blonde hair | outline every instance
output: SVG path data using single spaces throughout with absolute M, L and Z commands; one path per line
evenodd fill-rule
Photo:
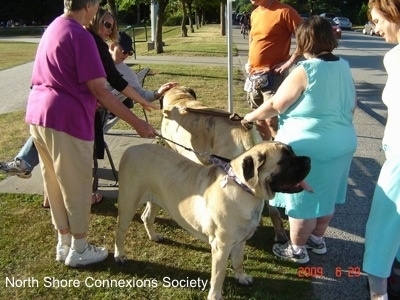
M 90 30 L 97 34 L 105 16 L 109 15 L 113 18 L 114 22 L 114 25 L 111 32 L 110 37 L 110 42 L 118 42 L 118 28 L 116 19 L 112 13 L 108 10 L 100 7 L 97 12 L 96 14 L 91 21 L 88 27 Z

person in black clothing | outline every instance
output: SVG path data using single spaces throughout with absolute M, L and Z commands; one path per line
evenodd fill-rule
M 100 7 L 97 13 L 90 23 L 87 29 L 92 35 L 95 41 L 107 76 L 107 80 L 112 87 L 120 92 L 130 99 L 142 105 L 144 109 L 149 110 L 154 109 L 158 109 L 158 106 L 145 100 L 137 91 L 132 88 L 115 67 L 115 64 L 109 51 L 109 46 L 105 41 L 118 42 L 118 33 L 116 20 L 110 11 Z M 104 110 L 99 109 L 96 113 L 95 122 L 95 154 L 98 159 L 103 159 L 105 147 L 103 129 L 105 114 Z
M 240 19 L 241 29 L 241 33 L 242 35 L 244 31 L 246 28 L 248 32 L 250 29 L 250 14 L 248 12 L 244 12 Z
M 92 20 L 87 28 L 94 38 L 107 76 L 107 80 L 111 86 L 129 98 L 142 105 L 146 110 L 159 109 L 159 107 L 155 104 L 147 102 L 138 92 L 134 90 L 116 69 L 115 64 L 109 51 L 109 47 L 106 41 L 110 40 L 111 42 L 118 43 L 118 30 L 116 21 L 111 12 L 103 8 L 99 8 L 98 12 Z

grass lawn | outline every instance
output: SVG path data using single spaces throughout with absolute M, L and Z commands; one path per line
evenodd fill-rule
M 182 229 L 163 212 L 156 220 L 156 228 L 166 239 L 164 243 L 159 244 L 149 241 L 138 213 L 132 222 L 126 241 L 127 254 L 130 261 L 124 266 L 115 265 L 113 258 L 113 248 L 117 211 L 116 199 L 105 198 L 102 203 L 92 208 L 90 227 L 88 234 L 91 242 L 107 247 L 111 253 L 105 262 L 81 269 L 71 269 L 55 261 L 56 234 L 51 224 L 49 210 L 41 208 L 42 196 L 38 195 L 12 194 L 1 193 L 0 206 L 1 221 L 0 258 L 0 299 L 175 299 L 206 299 L 209 285 L 204 290 L 194 287 L 189 289 L 185 285 L 188 280 L 210 280 L 211 258 L 209 245 L 198 240 Z M 298 277 L 298 265 L 277 259 L 272 253 L 274 231 L 266 211 L 260 226 L 245 248 L 245 270 L 254 277 L 254 286 L 245 288 L 238 286 L 234 280 L 232 270 L 228 268 L 227 277 L 224 284 L 224 299 L 258 299 L 262 300 L 277 299 L 312 299 L 311 286 L 309 279 Z M 227 69 L 213 66 L 164 65 L 150 64 L 151 70 L 145 82 L 145 88 L 154 89 L 163 83 L 173 80 L 191 87 L 196 91 L 199 100 L 211 107 L 227 108 Z M 28 137 L 27 126 L 23 121 L 24 111 L 0 115 L 0 160 L 12 159 Z M 197 49 L 196 55 L 200 55 L 203 48 L 209 56 L 214 52 L 207 49 L 222 49 L 216 55 L 224 51 L 225 38 L 218 36 L 218 26 L 204 26 L 188 39 L 178 38 L 176 29 L 170 29 L 175 46 L 197 39 L 198 46 L 209 42 L 209 35 L 214 32 L 216 39 L 207 47 L 184 46 L 173 51 L 184 53 L 185 47 Z M 243 74 L 237 68 L 234 73 L 234 111 L 241 115 L 249 110 L 243 90 Z M 161 117 L 160 111 L 154 111 L 148 114 L 150 123 L 159 128 Z M 121 120 L 115 127 L 121 129 L 129 127 Z M 24 57 L 29 61 L 33 57 L 24 52 Z M 20 45 L 15 45 L 14 51 L 22 50 Z M 166 44 L 172 41 L 166 36 Z M 6 48 L 0 43 L 0 51 Z M 173 286 L 180 281 L 182 286 Z M 136 70 L 138 65 L 130 66 Z M 0 60 L 0 68 L 4 67 Z M 140 110 L 134 109 L 139 115 Z

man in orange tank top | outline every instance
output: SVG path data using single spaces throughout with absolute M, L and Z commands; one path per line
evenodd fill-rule
M 251 15 L 251 29 L 249 37 L 249 49 L 248 62 L 246 66 L 246 71 L 250 74 L 245 89 L 248 93 L 247 98 L 252 108 L 256 108 L 273 95 L 287 74 L 289 69 L 295 62 L 299 55 L 295 52 L 290 56 L 291 37 L 294 33 L 297 26 L 303 21 L 300 15 L 291 7 L 276 0 L 251 0 L 252 4 L 258 6 L 253 11 Z M 263 121 L 257 121 L 258 129 L 264 140 L 269 140 L 275 137 L 278 128 L 278 119 L 276 117 Z M 262 85 L 258 84 L 254 84 L 254 78 L 264 78 Z M 268 71 L 268 75 L 264 73 Z M 265 74 L 258 76 L 261 73 Z

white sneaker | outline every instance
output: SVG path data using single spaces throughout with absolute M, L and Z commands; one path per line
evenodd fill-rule
M 306 249 L 304 248 L 302 249 L 297 253 L 296 254 L 292 247 L 290 241 L 288 243 L 282 244 L 277 243 L 273 245 L 273 253 L 277 256 L 283 259 L 289 260 L 301 264 L 306 263 L 309 261 L 309 257 Z
M 63 262 L 65 261 L 70 251 L 70 246 L 66 245 L 61 245 L 57 244 L 56 249 L 56 261 Z
M 27 179 L 31 177 L 32 176 L 31 172 L 32 168 L 29 163 L 28 163 L 23 160 L 18 158 L 8 163 L 6 162 L 0 162 L 0 173 L 4 173 L 8 176 L 13 176 L 15 175 L 21 178 Z
M 104 260 L 108 257 L 108 250 L 102 247 L 97 247 L 88 243 L 87 242 L 84 252 L 80 254 L 75 249 L 71 248 L 67 257 L 66 256 L 65 264 L 71 267 L 79 267 L 95 263 L 100 262 Z

